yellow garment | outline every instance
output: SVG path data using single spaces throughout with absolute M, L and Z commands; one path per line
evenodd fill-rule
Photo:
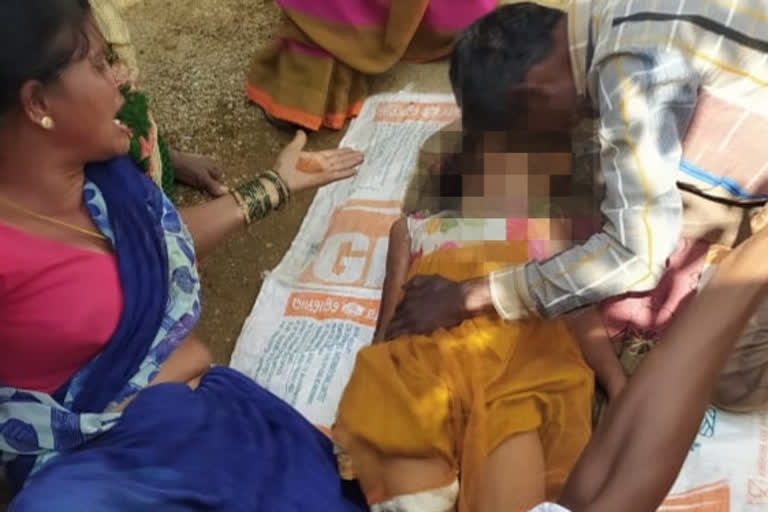
M 364 490 L 377 488 L 377 463 L 387 456 L 426 458 L 443 457 L 461 474 L 460 510 L 469 510 L 465 497 L 471 495 L 473 480 L 486 456 L 509 437 L 520 433 L 538 430 L 545 456 L 547 499 L 555 499 L 591 434 L 591 401 L 594 388 L 592 371 L 588 368 L 575 341 L 563 321 L 539 319 L 508 324 L 494 316 L 480 316 L 448 331 L 440 330 L 430 337 L 409 336 L 363 349 L 358 355 L 355 368 L 343 396 L 333 433 L 335 442 L 348 458 Z M 501 242 L 488 242 L 483 245 L 437 251 L 417 260 L 411 270 L 411 276 L 436 274 L 455 280 L 479 277 L 510 263 L 525 261 L 528 253 L 524 245 Z M 369 501 L 384 501 L 392 496 L 372 496 L 368 494 Z

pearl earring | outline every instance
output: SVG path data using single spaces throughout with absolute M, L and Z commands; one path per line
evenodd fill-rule
M 49 130 L 53 129 L 54 125 L 54 123 L 53 119 L 49 116 L 44 116 L 41 120 L 41 125 L 44 129 Z

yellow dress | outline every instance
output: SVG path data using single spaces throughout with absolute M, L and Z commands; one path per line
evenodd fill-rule
M 466 321 L 452 330 L 441 330 L 430 336 L 407 336 L 363 349 L 358 356 L 353 374 L 342 399 L 333 433 L 334 440 L 350 462 L 356 476 L 367 475 L 361 485 L 375 484 L 377 462 L 388 456 L 424 458 L 440 457 L 449 462 L 460 476 L 459 508 L 468 510 L 462 497 L 471 495 L 472 480 L 486 456 L 509 437 L 523 432 L 538 431 L 545 454 L 547 499 L 555 499 L 591 434 L 591 401 L 594 389 L 593 376 L 565 323 L 560 320 L 535 320 L 507 323 L 494 316 L 482 316 Z M 450 279 L 460 280 L 483 276 L 505 264 L 528 261 L 526 245 L 506 242 L 482 242 L 473 246 L 439 250 L 417 259 L 410 271 L 411 276 L 437 274 Z M 374 503 L 394 498 L 390 496 L 367 497 Z

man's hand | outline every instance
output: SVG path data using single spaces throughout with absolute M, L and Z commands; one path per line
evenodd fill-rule
M 391 340 L 407 334 L 427 335 L 441 328 L 450 328 L 475 315 L 492 309 L 489 284 L 486 278 L 461 282 L 452 281 L 439 276 L 418 276 L 404 286 L 405 296 L 396 311 L 395 315 L 386 332 L 386 339 Z

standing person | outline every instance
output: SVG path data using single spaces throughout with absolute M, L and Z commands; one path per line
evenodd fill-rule
M 691 299 L 698 285 L 701 265 L 691 268 L 678 262 L 703 262 L 711 243 L 732 247 L 749 234 L 749 219 L 768 196 L 768 184 L 762 177 L 768 155 L 758 136 L 768 124 L 768 50 L 765 0 L 747 0 L 734 11 L 713 0 L 666 6 L 640 0 L 626 3 L 572 0 L 561 10 L 525 2 L 501 7 L 474 24 L 462 36 L 452 57 L 451 80 L 462 111 L 462 124 L 467 131 L 520 130 L 531 132 L 567 128 L 593 111 L 599 116 L 601 152 L 599 173 L 604 179 L 603 228 L 586 241 L 546 261 L 513 265 L 488 277 L 460 282 L 434 277 L 411 286 L 390 325 L 388 339 L 404 333 L 429 332 L 490 310 L 508 320 L 558 316 L 588 305 L 614 299 L 602 305 L 604 322 L 619 318 L 618 335 L 636 332 L 659 336 L 672 314 Z M 717 388 L 716 405 L 737 411 L 749 411 L 768 404 L 768 342 L 763 318 L 755 317 L 745 330 Z M 641 297 L 645 311 L 616 312 L 616 306 Z M 438 294 L 442 301 L 427 300 Z

